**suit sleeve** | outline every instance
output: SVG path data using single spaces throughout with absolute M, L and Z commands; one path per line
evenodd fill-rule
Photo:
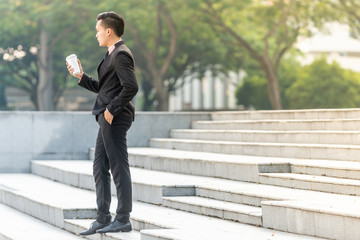
M 116 56 L 114 63 L 114 67 L 122 88 L 121 92 L 116 96 L 114 98 L 107 107 L 108 111 L 114 116 L 118 114 L 135 96 L 138 91 L 138 85 L 137 80 L 135 75 L 133 59 L 125 53 L 121 52 Z
M 83 73 L 83 75 L 78 84 L 80 86 L 86 89 L 95 93 L 98 93 L 99 91 L 99 82 L 93 78 L 89 76 L 85 73 Z

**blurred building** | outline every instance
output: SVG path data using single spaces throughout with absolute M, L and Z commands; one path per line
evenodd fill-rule
M 299 58 L 300 62 L 304 65 L 310 64 L 314 59 L 324 56 L 326 57 L 329 63 L 334 61 L 338 62 L 340 66 L 346 69 L 350 69 L 357 72 L 360 72 L 360 39 L 355 37 L 352 33 L 348 25 L 344 25 L 337 23 L 333 23 L 326 26 L 326 31 L 320 32 L 321 31 L 316 32 L 312 38 L 301 38 L 298 40 L 297 47 L 305 54 Z
M 179 82 L 180 86 L 178 86 L 176 91 L 170 95 L 169 108 L 170 111 L 204 110 L 220 110 L 237 109 L 238 107 L 236 103 L 235 92 L 237 87 L 243 76 L 242 70 L 237 73 L 231 71 L 227 75 L 221 74 L 215 77 L 209 69 L 201 79 L 197 78 L 188 77 Z

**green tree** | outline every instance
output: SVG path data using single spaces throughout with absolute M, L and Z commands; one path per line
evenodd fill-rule
M 227 46 L 231 45 L 238 49 L 242 49 L 246 50 L 248 54 L 257 64 L 261 70 L 267 81 L 267 91 L 270 102 L 273 109 L 282 109 L 281 97 L 279 89 L 279 82 L 278 69 L 281 62 L 286 53 L 291 49 L 300 35 L 310 35 L 308 28 L 310 24 L 320 27 L 327 20 L 333 17 L 330 11 L 331 7 L 322 1 L 318 0 L 291 1 L 279 0 L 272 1 L 252 0 L 241 1 L 235 0 L 208 0 L 202 1 L 198 0 L 198 4 L 205 19 L 221 37 L 226 36 L 227 39 L 232 39 L 226 41 Z
M 303 73 L 293 85 L 286 90 L 286 94 L 290 108 L 298 109 L 299 108 L 349 108 L 360 107 L 360 78 L 359 74 L 342 68 L 335 62 L 329 65 L 324 57 L 315 61 L 311 64 L 304 67 L 302 71 Z
M 93 14 L 92 4 L 90 0 L 86 0 L 79 2 L 56 0 L 33 0 L 13 1 L 8 0 L 0 2 L 0 13 L 4 21 L 0 28 L 0 32 L 2 37 L 0 41 L 0 48 L 4 50 L 2 56 L 12 51 L 12 49 L 23 48 L 26 55 L 31 55 L 29 48 L 36 48 L 36 59 L 26 63 L 31 67 L 31 71 L 26 71 L 27 68 L 16 67 L 23 65 L 28 59 L 21 57 L 12 58 L 4 64 L 6 67 L 5 71 L 12 70 L 11 76 L 13 81 L 22 88 L 30 92 L 31 99 L 38 110 L 53 110 L 58 100 L 66 86 L 67 73 L 64 63 L 64 58 L 68 52 L 68 48 L 78 35 L 75 38 L 75 30 L 81 31 L 82 24 L 88 20 Z M 33 75 L 37 75 L 37 81 L 33 80 Z M 32 68 L 33 64 L 35 64 L 35 69 Z M 18 73 L 16 77 L 13 75 Z
M 247 74 L 242 83 L 238 87 L 235 94 L 237 99 L 237 103 L 247 108 L 253 107 L 259 110 L 267 110 L 272 108 L 267 96 L 267 91 L 266 89 L 267 81 L 261 70 L 254 62 L 253 64 L 246 66 Z M 289 102 L 287 98 L 285 93 L 288 88 L 297 80 L 302 73 L 302 68 L 296 60 L 291 58 L 287 58 L 286 61 L 282 62 L 279 68 L 278 73 L 280 85 L 280 95 L 283 101 L 283 108 L 289 108 Z
M 222 45 L 216 37 L 216 33 L 202 20 L 195 15 L 195 10 L 187 5 L 182 0 L 165 1 L 161 0 L 134 0 L 117 2 L 111 1 L 106 1 L 102 3 L 102 9 L 122 9 L 118 12 L 123 15 L 126 22 L 126 26 L 124 38 L 133 51 L 138 69 L 141 73 L 145 98 L 145 102 L 151 103 L 154 99 L 157 103 L 156 110 L 160 110 L 164 111 L 168 110 L 169 93 L 175 90 L 185 75 L 197 72 L 201 73 L 212 66 L 222 62 L 224 62 L 226 47 Z M 154 96 L 153 100 L 148 96 Z

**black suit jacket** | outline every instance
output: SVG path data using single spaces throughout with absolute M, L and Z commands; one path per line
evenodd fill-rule
M 80 86 L 98 94 L 97 98 L 92 111 L 93 115 L 97 115 L 104 112 L 107 108 L 110 113 L 114 116 L 123 111 L 130 111 L 133 117 L 135 116 L 135 107 L 131 102 L 138 90 L 138 85 L 135 74 L 134 67 L 135 67 L 134 58 L 130 50 L 125 45 L 123 40 L 115 44 L 115 48 L 110 55 L 106 55 L 105 59 L 100 64 L 97 70 L 98 72 L 99 81 L 96 80 L 84 73 L 79 83 Z

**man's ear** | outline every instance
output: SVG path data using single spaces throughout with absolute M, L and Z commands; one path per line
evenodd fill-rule
M 107 27 L 106 32 L 108 35 L 111 33 L 111 29 L 109 28 L 108 29 Z

